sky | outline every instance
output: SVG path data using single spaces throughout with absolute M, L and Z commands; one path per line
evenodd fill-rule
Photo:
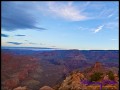
M 2 46 L 13 47 L 39 47 L 56 48 L 69 49 L 90 50 L 119 50 L 119 19 L 119 6 L 118 1 L 65 1 L 2 1 L 2 8 L 1 15 L 2 23 L 1 32 Z

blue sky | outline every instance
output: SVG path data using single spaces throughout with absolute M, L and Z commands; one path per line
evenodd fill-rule
M 118 50 L 119 32 L 119 25 L 118 21 L 119 17 L 119 6 L 117 1 L 101 1 L 97 2 L 93 1 L 65 1 L 58 2 L 50 1 L 52 2 L 46 1 L 38 1 L 40 2 L 32 1 L 27 2 L 19 1 L 8 1 L 2 1 L 2 30 L 1 34 L 2 42 L 2 46 L 17 47 L 48 47 L 53 48 L 72 49 L 89 50 L 94 49 L 101 50 L 114 50 L 112 49 Z

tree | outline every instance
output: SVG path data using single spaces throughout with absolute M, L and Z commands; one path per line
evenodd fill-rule
M 112 71 L 109 71 L 108 74 L 107 74 L 110 80 L 114 80 L 115 79 L 114 74 Z
M 100 80 L 102 75 L 104 74 L 99 72 L 94 72 L 90 77 L 90 81 L 96 81 Z

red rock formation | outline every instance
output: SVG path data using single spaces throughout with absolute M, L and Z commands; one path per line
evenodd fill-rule
M 80 82 L 83 78 L 84 80 L 84 75 L 83 74 L 78 72 L 79 73 L 73 72 L 75 73 L 71 73 L 73 74 L 67 77 L 66 78 L 62 83 L 60 87 L 59 86 L 58 90 L 82 90 L 84 88 L 85 89 L 86 88 L 85 85 L 84 85 Z
M 25 85 L 24 87 L 19 86 L 19 87 L 12 89 L 15 90 L 28 90 Z
M 54 89 L 48 86 L 44 86 L 39 89 L 40 90 L 54 90 Z
M 28 71 L 26 70 L 19 72 L 18 77 L 20 81 L 24 80 L 28 75 Z
M 99 62 L 96 62 L 94 66 L 94 68 L 98 68 L 102 66 L 103 65 Z
M 19 82 L 19 79 L 17 78 L 11 78 L 13 79 L 9 79 L 4 82 L 4 86 L 9 90 L 10 88 L 10 90 L 18 86 Z

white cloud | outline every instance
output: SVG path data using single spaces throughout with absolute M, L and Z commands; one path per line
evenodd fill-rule
M 99 17 L 106 18 L 106 17 L 110 17 L 111 14 L 113 14 L 114 9 L 109 8 L 111 9 L 106 8 L 102 8 L 104 9 L 100 12 Z
M 112 8 L 109 4 L 103 2 L 102 3 L 98 3 L 97 2 L 96 7 L 92 7 L 92 8 L 93 10 L 98 9 L 95 13 L 94 11 L 94 17 L 95 15 L 96 19 L 108 19 L 112 17 L 112 18 L 116 16 L 118 13 L 118 5 L 117 5 L 112 2 L 111 3 L 112 6 L 113 4 Z M 93 4 L 91 4 L 91 6 L 95 5 Z M 109 3 L 110 3 L 110 2 L 109 1 Z M 99 5 L 101 6 L 98 6 Z
M 108 6 L 107 3 L 99 2 L 100 3 L 96 2 L 89 2 L 91 1 L 81 2 L 75 3 L 74 1 L 60 2 L 48 1 L 50 2 L 45 2 L 41 4 L 42 3 L 36 3 L 38 4 L 34 6 L 37 6 L 38 10 L 42 11 L 42 14 L 46 15 L 44 16 L 48 15 L 53 17 L 56 18 L 64 19 L 70 21 L 79 21 L 91 19 L 105 19 L 114 18 L 117 13 L 118 13 L 118 9 L 111 7 Z M 116 5 L 117 4 L 113 5 L 116 6 Z
M 94 30 L 94 33 L 96 33 L 100 31 L 103 27 L 105 25 L 100 25 L 102 26 L 96 27 L 98 28 Z
M 72 2 L 69 2 L 66 4 L 54 2 L 49 2 L 48 4 L 48 8 L 50 12 L 57 16 L 58 16 L 67 20 L 74 21 L 79 21 L 88 19 L 88 17 L 84 14 L 82 13 L 84 12 L 79 11 L 81 10 L 77 8 L 72 5 Z

